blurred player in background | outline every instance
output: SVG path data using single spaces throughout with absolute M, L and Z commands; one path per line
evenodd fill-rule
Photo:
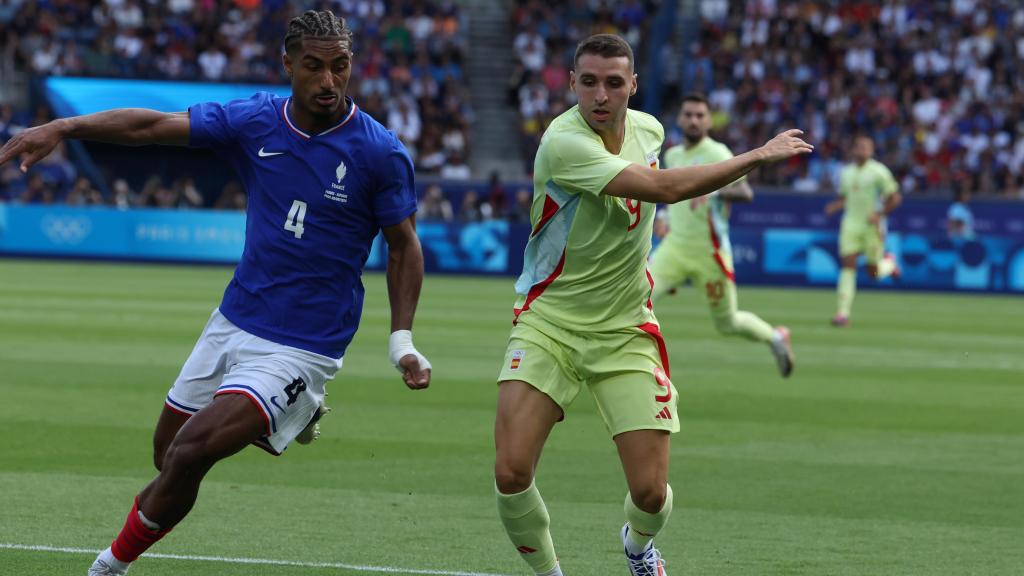
M 969 206 L 971 195 L 970 190 L 962 188 L 957 190 L 954 195 L 954 201 L 947 210 L 947 232 L 950 239 L 955 243 L 961 243 L 975 239 L 974 222 L 974 218 Z
M 629 490 L 625 500 L 626 523 L 620 533 L 631 574 L 665 576 L 663 561 L 652 540 L 667 522 L 672 508 L 672 491 L 668 484 L 669 434 L 679 430 L 675 391 L 670 378 L 667 352 L 650 302 L 652 285 L 646 269 L 657 202 L 673 203 L 710 193 L 740 178 L 759 165 L 813 150 L 799 138 L 800 130 L 785 131 L 761 148 L 722 162 L 661 171 L 657 169 L 664 129 L 654 117 L 626 108 L 637 87 L 631 46 L 617 35 L 598 34 L 578 45 L 569 83 L 580 103 L 555 119 L 544 134 L 535 163 L 532 232 L 525 251 L 524 270 L 516 284 L 515 320 L 501 372 L 495 430 L 496 456 L 495 477 L 499 515 L 514 546 L 537 575 L 561 576 L 549 529 L 550 518 L 533 478 L 546 439 L 584 385 L 590 388 L 619 453 Z
M 898 279 L 901 272 L 893 256 L 885 252 L 885 237 L 887 230 L 887 216 L 901 204 L 901 197 L 897 182 L 888 168 L 874 158 L 874 142 L 869 136 L 859 136 L 855 139 L 852 152 L 853 162 L 844 166 L 840 173 L 839 190 L 840 197 L 826 205 L 825 213 L 830 216 L 843 209 L 844 213 L 840 227 L 839 248 L 841 267 L 837 286 L 838 300 L 838 310 L 832 321 L 833 326 L 841 327 L 848 325 L 856 289 L 856 271 L 859 257 L 863 254 L 866 258 L 868 271 L 872 278 L 879 280 L 892 276 Z
M 309 11 L 289 22 L 283 63 L 292 83 L 292 97 L 281 98 L 265 93 L 224 105 L 211 103 L 193 105 L 188 112 L 170 114 L 141 109 L 120 109 L 54 121 L 19 134 L 0 150 L 0 163 L 20 156 L 23 170 L 48 154 L 65 137 L 132 145 L 157 144 L 211 148 L 236 169 L 249 195 L 244 253 L 219 307 L 215 310 L 167 397 L 154 437 L 154 463 L 160 474 L 137 495 L 122 531 L 89 569 L 90 576 L 121 576 L 135 559 L 177 525 L 193 507 L 202 479 L 215 463 L 254 443 L 277 456 L 294 440 L 309 442 L 322 411 L 326 382 L 334 377 L 359 323 L 364 296 L 360 276 L 374 238 L 382 230 L 389 249 L 387 277 L 391 312 L 390 357 L 410 389 L 427 388 L 431 375 L 430 363 L 412 346 L 411 328 L 423 276 L 423 257 L 415 229 L 416 201 L 413 164 L 398 138 L 360 110 L 345 94 L 352 66 L 351 33 L 343 20 L 328 12 Z
M 656 306 L 662 298 L 687 281 L 691 281 L 705 296 L 716 328 L 721 334 L 741 336 L 749 340 L 768 344 L 782 377 L 788 377 L 793 369 L 793 356 L 788 328 L 773 327 L 753 313 L 738 310 L 735 280 L 728 223 L 731 202 L 752 202 L 753 191 L 744 177 L 711 194 L 669 206 L 668 231 L 651 257 L 650 272 L 654 280 L 652 301 Z M 684 134 L 684 143 L 670 148 L 664 155 L 664 166 L 670 168 L 713 163 L 734 157 L 727 146 L 709 137 L 711 114 L 707 99 L 702 94 L 690 94 L 683 99 L 677 121 Z

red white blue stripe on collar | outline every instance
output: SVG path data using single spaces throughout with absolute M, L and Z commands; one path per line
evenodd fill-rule
M 336 125 L 315 135 L 318 136 L 323 136 L 332 132 L 346 125 L 355 115 L 358 109 L 357 105 L 350 98 L 346 97 L 349 107 L 348 114 Z M 282 114 L 285 121 L 290 128 L 297 134 L 306 139 L 312 138 L 309 134 L 301 130 L 294 124 L 289 115 L 288 110 L 291 99 L 290 97 L 283 102 L 282 110 Z

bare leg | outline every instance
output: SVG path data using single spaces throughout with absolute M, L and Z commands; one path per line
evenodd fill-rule
M 626 478 L 632 500 L 637 507 L 645 512 L 654 514 L 660 511 L 664 505 L 667 494 L 670 436 L 668 432 L 661 430 L 638 430 L 619 434 L 614 438 Z
M 507 381 L 500 384 L 495 431 L 496 460 L 495 467 L 495 478 L 498 489 L 505 494 L 521 492 L 529 487 L 533 480 L 543 447 L 553 427 L 562 416 L 562 410 L 550 397 L 523 381 Z
M 236 453 L 266 433 L 266 424 L 261 413 L 248 398 L 235 394 L 217 396 L 212 403 L 187 420 L 174 437 L 164 453 L 160 474 L 139 494 L 139 508 L 148 519 L 158 524 L 165 530 L 175 525 L 184 518 L 194 505 L 201 480 L 217 461 Z
M 624 507 L 627 524 L 622 531 L 623 544 L 633 573 L 652 573 L 663 574 L 663 566 L 659 553 L 653 546 L 653 539 L 665 527 L 672 510 L 672 491 L 667 481 L 669 458 L 669 433 L 661 430 L 638 430 L 617 435 L 615 439 L 629 488 Z M 636 572 L 638 567 L 643 567 L 642 572 Z
M 522 381 L 505 381 L 500 384 L 495 431 L 496 460 L 495 469 L 496 498 L 499 516 L 515 549 L 536 574 L 561 575 L 550 533 L 550 518 L 540 493 L 533 482 L 542 449 L 554 425 L 562 416 L 562 410 L 550 397 Z
M 153 442 L 153 455 L 155 468 L 159 471 L 161 470 L 164 456 L 168 447 L 180 429 L 188 420 L 190 416 L 170 409 L 165 404 L 160 416 L 154 433 Z

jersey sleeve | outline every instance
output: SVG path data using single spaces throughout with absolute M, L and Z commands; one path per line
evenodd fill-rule
M 552 180 L 559 186 L 571 192 L 600 195 L 611 180 L 632 163 L 608 152 L 604 147 L 599 138 L 594 138 L 575 132 L 564 132 L 555 135 L 547 144 L 551 155 L 549 167 Z
M 849 167 L 845 167 L 840 170 L 839 178 L 838 195 L 841 197 L 846 198 L 849 193 Z
M 229 147 L 236 142 L 246 121 L 252 117 L 259 109 L 265 98 L 263 94 L 258 94 L 249 99 L 232 101 L 226 104 L 211 102 L 196 104 L 189 108 L 190 118 L 190 146 L 216 149 Z
M 378 174 L 379 187 L 374 198 L 374 213 L 381 227 L 392 226 L 401 222 L 417 211 L 417 204 L 413 163 L 406 150 L 397 139 L 393 139 L 390 147 L 385 150 L 385 155 L 379 167 Z

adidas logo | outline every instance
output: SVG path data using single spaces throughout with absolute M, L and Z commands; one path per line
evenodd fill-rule
M 665 407 L 654 417 L 657 419 L 662 419 L 671 420 L 672 418 L 671 413 L 667 407 Z

